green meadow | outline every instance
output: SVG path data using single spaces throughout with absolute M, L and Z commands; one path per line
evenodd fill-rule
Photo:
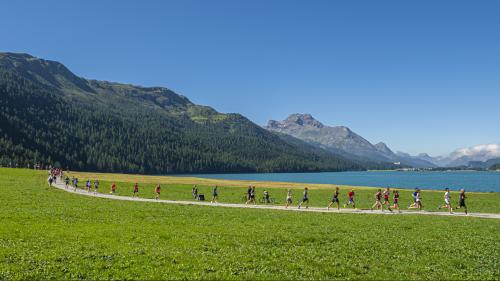
M 500 253 L 500 220 L 468 217 L 414 216 L 390 216 L 326 213 L 285 212 L 276 210 L 238 209 L 119 201 L 80 196 L 49 187 L 46 182 L 46 172 L 17 169 L 0 169 L 0 280 L 67 279 L 128 279 L 155 280 L 162 279 L 293 280 L 300 279 L 329 280 L 333 279 L 380 280 L 496 280 L 500 279 L 499 257 Z M 153 181 L 162 182 L 162 199 L 189 200 L 193 182 L 175 183 L 175 179 L 144 178 L 140 183 L 142 197 L 153 197 Z M 468 204 L 472 212 L 499 212 L 497 193 L 470 193 Z M 246 188 L 238 183 L 224 182 L 220 190 L 221 202 L 241 202 Z M 328 203 L 331 193 L 330 188 L 312 187 L 311 194 L 312 205 L 323 206 Z M 423 192 L 424 205 L 434 210 L 441 202 L 442 192 Z M 134 177 L 122 176 L 117 181 L 119 195 L 131 195 Z M 372 202 L 374 189 L 358 188 L 358 201 L 361 208 L 367 208 Z M 269 185 L 269 192 L 282 204 L 286 192 L 281 187 Z M 101 191 L 108 192 L 113 175 L 102 176 Z M 200 192 L 208 195 L 210 183 L 199 180 Z M 410 202 L 410 194 L 405 192 L 401 197 L 403 206 Z M 295 199 L 299 199 L 301 188 L 292 185 Z M 258 186 L 259 197 L 266 186 Z M 81 185 L 87 179 L 79 175 Z
M 189 201 L 194 201 L 191 192 L 192 186 L 197 185 L 200 194 L 204 194 L 207 201 L 211 200 L 211 188 L 218 183 L 219 202 L 226 203 L 245 203 L 248 185 L 256 185 L 257 204 L 262 204 L 263 191 L 267 190 L 274 201 L 273 205 L 284 205 L 288 188 L 292 190 L 293 200 L 293 206 L 297 206 L 300 201 L 305 186 L 309 187 L 310 206 L 317 207 L 325 207 L 329 204 L 336 186 L 332 185 L 285 183 L 239 181 L 220 180 L 221 186 L 218 180 L 208 179 L 165 177 L 154 177 L 117 174 L 108 174 L 76 173 L 68 173 L 69 177 L 76 176 L 79 180 L 79 187 L 84 189 L 87 178 L 93 183 L 95 179 L 100 179 L 99 193 L 110 193 L 112 183 L 117 184 L 116 195 L 127 196 L 133 196 L 133 187 L 136 182 L 139 186 L 139 192 L 138 197 L 151 199 L 155 197 L 154 189 L 158 183 L 161 187 L 161 199 Z M 489 192 L 491 193 L 467 193 L 467 203 L 469 212 L 500 213 L 500 193 Z M 341 209 L 348 200 L 347 193 L 353 189 L 356 195 L 356 209 L 370 209 L 374 203 L 374 194 L 379 189 L 375 188 L 348 186 L 339 186 Z M 422 190 L 423 210 L 430 211 L 446 211 L 437 209 L 444 204 L 444 191 Z M 407 210 L 410 204 L 413 203 L 412 190 L 404 189 L 398 189 L 400 196 L 400 206 L 402 210 Z M 452 191 L 452 207 L 458 206 L 458 191 Z M 453 212 L 463 212 L 463 209 L 458 209 Z M 391 192 L 390 202 L 392 206 L 393 201 Z M 115 181 L 109 180 L 116 177 Z M 190 184 L 185 182 L 190 180 Z

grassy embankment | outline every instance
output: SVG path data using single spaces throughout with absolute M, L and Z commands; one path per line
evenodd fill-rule
M 31 279 L 299 279 L 403 279 L 498 280 L 500 276 L 499 262 L 500 220 L 465 217 L 413 216 L 391 216 L 284 212 L 271 210 L 235 209 L 172 205 L 138 202 L 126 202 L 79 196 L 48 187 L 45 173 L 14 169 L 0 169 L 0 280 Z M 167 194 L 175 195 L 174 191 L 185 187 L 166 186 Z M 232 188 L 224 187 L 220 193 L 227 194 Z M 475 199 L 475 193 L 471 198 L 471 205 Z

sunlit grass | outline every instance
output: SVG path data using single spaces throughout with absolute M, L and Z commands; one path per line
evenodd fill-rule
M 145 280 L 176 279 L 295 280 L 299 279 L 426 280 L 498 280 L 500 276 L 499 262 L 500 220 L 468 217 L 354 215 L 353 214 L 286 212 L 271 210 L 235 209 L 119 201 L 80 196 L 49 187 L 46 183 L 46 174 L 20 169 L 0 169 L 0 191 L 2 195 L 0 209 L 0 280 L 67 279 L 140 279 Z M 165 196 L 190 196 L 190 185 L 166 185 Z M 119 182 L 118 193 L 131 193 L 132 182 Z M 235 197 L 243 188 L 224 187 L 221 191 L 222 199 L 234 189 Z M 141 184 L 143 196 L 152 196 L 147 193 L 152 184 Z
M 116 183 L 118 187 L 116 195 L 133 196 L 133 184 L 138 183 L 140 187 L 139 198 L 153 198 L 155 184 L 162 184 L 162 198 L 173 200 L 194 200 L 191 196 L 191 188 L 196 184 L 199 189 L 199 193 L 204 194 L 206 198 L 210 200 L 210 188 L 215 185 L 219 185 L 220 202 L 233 203 L 244 203 L 247 187 L 252 185 L 257 187 L 257 199 L 262 198 L 264 190 L 268 190 L 276 205 L 284 205 L 287 190 L 291 188 L 295 206 L 302 197 L 303 188 L 307 186 L 310 190 L 310 206 L 325 207 L 329 204 L 335 187 L 340 187 L 340 199 L 341 205 L 347 202 L 347 193 L 353 188 L 356 193 L 356 207 L 362 209 L 368 209 L 374 204 L 374 194 L 378 188 L 325 184 L 311 184 L 255 181 L 210 179 L 189 177 L 155 176 L 97 173 L 71 172 L 67 175 L 77 177 L 80 181 L 79 187 L 84 187 L 84 182 L 89 178 L 92 182 L 98 178 L 101 182 L 100 192 L 109 193 L 112 182 Z M 481 212 L 500 213 L 500 193 L 468 192 L 467 204 L 470 212 Z M 424 210 L 431 211 L 438 211 L 437 207 L 443 205 L 443 191 L 429 190 L 422 191 Z M 412 190 L 404 189 L 398 189 L 400 193 L 400 208 L 406 210 L 412 202 Z M 458 192 L 452 192 L 452 200 L 453 206 L 458 205 Z M 392 204 L 392 194 L 389 202 Z M 458 212 L 463 212 L 463 210 L 454 210 Z

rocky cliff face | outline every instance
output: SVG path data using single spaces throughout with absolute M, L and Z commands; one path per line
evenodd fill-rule
M 380 142 L 374 145 L 374 146 L 377 150 L 385 155 L 394 155 L 394 152 L 384 143 L 382 142 Z
M 282 121 L 278 121 L 272 120 L 268 122 L 266 129 L 287 134 L 336 152 L 340 151 L 360 157 L 378 161 L 392 161 L 385 156 L 373 145 L 365 139 L 352 131 L 348 127 L 342 126 L 336 126 L 334 127 L 326 126 L 319 121 L 315 119 L 309 114 L 293 114 Z
M 389 162 L 400 162 L 404 164 L 416 167 L 433 167 L 434 165 L 426 161 L 415 158 L 397 155 L 384 143 L 381 142 L 374 145 L 345 126 L 328 126 L 313 118 L 311 114 L 292 114 L 282 121 L 270 120 L 267 125 L 266 129 L 290 135 L 310 143 L 354 159 L 363 159 L 368 161 Z

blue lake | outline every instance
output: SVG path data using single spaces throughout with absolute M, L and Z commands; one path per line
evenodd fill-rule
M 441 190 L 446 187 L 453 189 L 465 188 L 468 191 L 495 192 L 500 192 L 500 172 L 453 171 L 445 172 L 413 172 L 391 171 L 370 171 L 366 172 L 335 172 L 313 173 L 274 173 L 240 174 L 207 174 L 189 175 L 204 178 L 268 181 L 310 183 L 347 185 L 362 186 L 383 187 L 416 188 Z

